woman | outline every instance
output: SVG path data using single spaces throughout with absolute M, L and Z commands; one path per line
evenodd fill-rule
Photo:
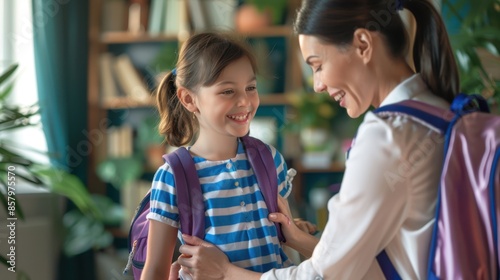
M 180 251 L 191 258 L 181 258 L 177 261 L 199 279 L 385 279 L 376 257 L 384 250 L 402 279 L 426 279 L 427 259 L 434 218 L 443 151 L 443 139 L 438 133 L 423 125 L 401 115 L 382 117 L 368 112 L 359 128 L 347 161 L 341 191 L 328 202 L 329 220 L 319 241 L 298 230 L 289 220 L 290 214 L 285 204 L 280 213 L 270 214 L 270 220 L 282 222 L 288 245 L 310 258 L 297 266 L 281 269 L 274 269 L 264 274 L 255 273 L 236 268 L 228 263 L 227 258 L 212 245 L 187 236 L 183 239 L 196 246 L 183 246 Z M 376 108 L 408 99 L 414 99 L 447 109 L 459 87 L 458 73 L 446 31 L 439 14 L 428 0 L 395 1 L 388 0 L 305 0 L 298 13 L 295 25 L 303 58 L 314 70 L 315 92 L 326 92 L 346 109 L 350 117 L 358 117 L 369 109 L 370 105 Z M 409 10 L 415 18 L 417 27 L 413 49 L 413 68 L 405 59 L 409 46 L 409 39 L 399 13 L 403 9 Z

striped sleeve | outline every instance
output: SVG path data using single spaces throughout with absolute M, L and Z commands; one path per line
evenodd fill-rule
M 152 184 L 150 203 L 150 212 L 147 216 L 147 218 L 165 223 L 174 227 L 179 227 L 179 213 L 177 205 L 176 192 L 173 174 L 169 165 L 166 163 L 158 169 L 154 176 Z
M 276 170 L 278 178 L 278 189 L 279 195 L 283 197 L 283 198 L 287 198 L 290 194 L 292 190 L 292 186 L 291 181 L 292 181 L 287 174 L 288 168 L 287 170 L 287 165 L 281 153 L 278 152 L 273 146 L 269 145 L 267 145 L 269 148 L 272 154 L 276 168 Z

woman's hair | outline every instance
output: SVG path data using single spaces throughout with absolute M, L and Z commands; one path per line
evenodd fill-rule
M 167 143 L 173 146 L 181 146 L 190 142 L 193 138 L 198 128 L 198 124 L 194 115 L 183 106 L 177 96 L 177 87 L 183 87 L 195 93 L 202 86 L 209 86 L 213 84 L 226 66 L 244 56 L 248 57 L 254 71 L 257 72 L 255 58 L 245 42 L 228 34 L 218 33 L 201 33 L 192 36 L 182 45 L 176 67 L 175 71 L 171 72 L 164 77 L 159 86 L 157 92 L 157 107 L 160 115 L 159 130 L 160 134 L 164 135 Z
M 359 28 L 365 28 L 371 31 L 378 31 L 383 35 L 391 53 L 396 58 L 405 57 L 408 47 L 409 38 L 399 13 L 399 9 L 404 7 L 412 13 L 416 20 L 416 32 L 413 50 L 413 57 L 416 70 L 422 77 L 434 94 L 443 98 L 449 102 L 453 100 L 454 95 L 459 92 L 459 80 L 458 71 L 449 40 L 444 24 L 439 14 L 429 0 L 304 0 L 294 24 L 295 32 L 299 34 L 316 36 L 322 41 L 339 46 L 348 46 L 352 44 L 354 31 Z

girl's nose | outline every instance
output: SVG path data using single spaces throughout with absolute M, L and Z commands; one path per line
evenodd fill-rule
M 249 97 L 246 92 L 242 92 L 244 93 L 238 94 L 238 98 L 237 105 L 242 107 L 247 106 L 249 105 L 250 101 L 249 102 Z

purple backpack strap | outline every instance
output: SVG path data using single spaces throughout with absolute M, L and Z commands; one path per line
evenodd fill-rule
M 163 156 L 164 160 L 169 164 L 172 169 L 174 176 L 175 185 L 177 192 L 177 203 L 180 220 L 180 228 L 182 233 L 199 237 L 200 239 L 204 239 L 205 235 L 205 209 L 202 192 L 194 162 L 188 150 L 184 147 L 180 147 L 175 151 Z
M 268 209 L 270 213 L 278 212 L 277 198 L 278 192 L 278 183 L 275 163 L 271 153 L 266 144 L 255 138 L 248 136 L 243 136 L 242 140 L 245 146 L 247 156 L 257 178 L 258 183 Z M 278 223 L 275 224 L 277 230 L 278 238 L 281 242 L 285 242 L 286 240 L 281 230 L 281 225 Z

